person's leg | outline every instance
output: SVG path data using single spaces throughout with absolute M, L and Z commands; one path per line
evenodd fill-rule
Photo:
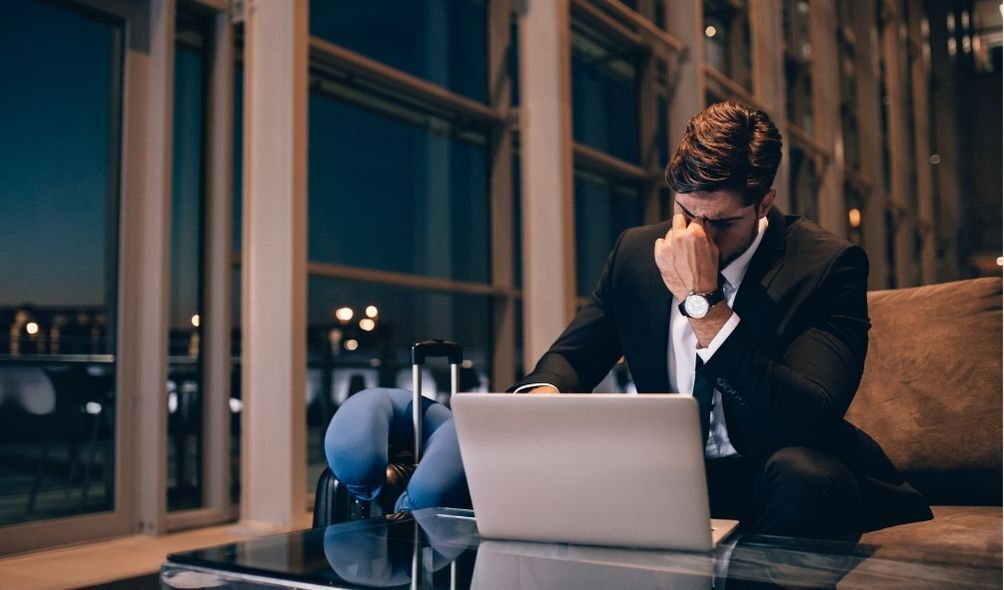
M 833 456 L 803 447 L 786 447 L 771 455 L 758 471 L 754 480 L 752 503 L 749 514 L 743 525 L 744 531 L 752 533 L 812 538 L 855 540 L 861 535 L 859 520 L 861 493 L 857 480 L 847 467 Z
M 757 468 L 755 464 L 747 459 L 736 456 L 726 458 L 706 460 L 705 465 L 711 518 L 742 520 L 749 511 L 752 497 L 753 483 Z

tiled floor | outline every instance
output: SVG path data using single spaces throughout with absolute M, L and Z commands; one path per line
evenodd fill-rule
M 168 553 L 222 544 L 250 537 L 254 534 L 231 525 L 222 525 L 170 534 L 160 537 L 138 535 L 44 551 L 22 554 L 0 559 L 0 588 L 25 590 L 78 588 L 134 578 L 139 580 L 116 583 L 113 588 L 144 588 L 149 582 L 147 575 L 157 572 Z M 306 528 L 310 524 L 306 518 L 297 528 Z

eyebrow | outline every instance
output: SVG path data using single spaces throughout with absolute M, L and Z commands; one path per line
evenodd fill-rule
M 734 221 L 743 219 L 742 215 L 730 217 L 717 218 L 713 218 L 701 217 L 695 215 L 684 207 L 679 201 L 675 201 L 676 203 L 685 214 L 692 218 L 699 218 L 709 222 L 719 222 Z

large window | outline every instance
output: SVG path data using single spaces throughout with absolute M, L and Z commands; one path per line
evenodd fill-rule
M 168 483 L 167 500 L 169 510 L 200 507 L 203 503 L 203 343 L 201 326 L 206 319 L 203 306 L 205 181 L 207 45 L 210 34 L 211 15 L 182 4 L 177 13 L 174 81 L 171 261 L 171 297 L 169 321 L 168 374 L 167 392 L 168 406 Z
M 726 0 L 704 0 L 703 5 L 704 25 L 703 29 L 705 58 L 707 64 L 717 72 L 725 76 L 747 91 L 752 91 L 752 53 L 750 27 L 747 4 Z M 709 82 L 709 103 L 725 99 L 731 93 L 712 78 Z
M 119 140 L 124 33 L 122 23 L 100 15 L 27 0 L 6 3 L 0 25 L 0 74 L 4 87 L 0 98 L 0 252 L 0 323 L 4 328 L 0 343 L 0 525 L 112 510 L 115 506 L 116 354 L 118 215 L 120 160 Z
M 620 233 L 629 228 L 642 224 L 641 200 L 638 188 L 632 185 L 583 171 L 578 171 L 575 180 L 576 257 L 577 294 L 581 297 L 589 296 L 595 289 L 606 259 L 612 250 Z
M 784 0 L 782 7 L 784 42 L 784 59 L 786 80 L 786 110 L 789 122 L 811 136 L 813 130 L 812 78 L 811 67 L 813 56 L 813 48 L 809 32 L 810 4 L 807 0 Z
M 455 105 L 488 101 L 487 2 L 472 0 L 436 0 L 428 3 L 394 2 L 377 13 L 365 2 L 311 3 L 311 33 L 328 51 L 312 65 L 309 102 L 307 427 L 308 485 L 311 490 L 325 464 L 322 438 L 337 405 L 361 389 L 378 386 L 411 388 L 409 346 L 422 339 L 439 338 L 456 340 L 465 347 L 460 389 L 486 391 L 493 372 L 495 306 L 500 303 L 492 294 L 490 205 L 492 129 L 482 115 Z M 373 76 L 346 75 L 337 52 L 348 49 L 394 68 Z M 425 393 L 431 396 L 449 391 L 449 372 L 433 362 L 423 377 Z M 423 78 L 449 92 L 447 99 L 425 95 L 402 74 Z M 517 58 L 512 45 L 500 73 L 514 73 Z
M 486 16 L 487 0 L 384 0 L 377 6 L 366 0 L 318 0 L 310 3 L 310 26 L 312 35 L 359 53 L 409 74 L 422 78 L 472 99 L 482 102 L 487 101 L 487 69 Z
M 360 95 L 336 83 L 318 77 L 310 101 L 310 149 L 308 258 L 313 262 L 338 264 L 451 279 L 484 282 L 488 280 L 487 160 L 484 131 L 415 110 L 401 108 L 389 99 Z
M 572 45 L 572 74 L 573 136 L 575 141 L 604 152 L 627 162 L 635 163 L 639 162 L 639 133 L 638 58 L 633 48 L 625 49 L 612 44 L 596 32 L 579 23 L 573 26 Z

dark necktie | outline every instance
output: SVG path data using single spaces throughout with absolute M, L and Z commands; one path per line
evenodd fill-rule
M 710 420 L 710 414 L 712 410 L 714 388 L 711 382 L 702 376 L 700 371 L 703 366 L 703 361 L 699 355 L 696 355 L 695 370 L 695 376 L 693 394 L 698 403 L 699 412 L 702 437 L 702 448 L 706 445 L 709 434 Z
M 710 380 L 705 378 L 700 374 L 704 363 L 700 355 L 695 355 L 695 375 L 693 393 L 694 398 L 698 401 L 702 436 L 702 447 L 706 445 L 709 434 L 710 426 L 710 415 L 713 408 L 713 402 L 714 388 Z M 720 287 L 724 288 L 726 281 L 723 275 L 719 273 L 718 279 Z

